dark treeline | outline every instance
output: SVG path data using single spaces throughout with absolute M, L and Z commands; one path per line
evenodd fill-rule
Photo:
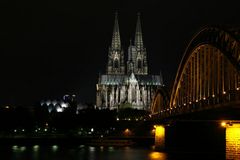
M 89 107 L 85 109 L 78 110 L 73 106 L 68 107 L 62 112 L 58 112 L 55 110 L 49 112 L 47 107 L 41 105 L 34 107 L 12 107 L 6 106 L 0 108 L 0 133 L 2 134 L 6 133 L 17 134 L 54 134 L 76 134 L 80 135 L 97 134 L 107 134 L 116 133 L 122 131 L 126 128 L 132 128 L 136 127 L 136 124 L 144 120 L 144 119 L 148 114 L 148 112 L 141 110 L 137 110 L 129 108 L 124 109 L 117 111 L 118 110 L 101 109 L 103 110 L 96 109 Z

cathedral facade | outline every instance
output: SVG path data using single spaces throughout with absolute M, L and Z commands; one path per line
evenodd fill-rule
M 112 42 L 108 52 L 108 60 L 106 70 L 106 74 L 100 74 L 98 80 L 96 87 L 96 107 L 100 108 L 119 109 L 128 107 L 136 109 L 150 110 L 149 109 L 153 97 L 157 88 L 163 85 L 162 75 L 148 75 L 148 67 L 147 54 L 146 49 L 143 44 L 142 32 L 141 27 L 140 14 L 138 14 L 134 43 L 130 42 L 127 52 L 127 62 L 125 62 L 125 57 L 124 50 L 121 44 L 119 27 L 118 20 L 118 16 L 116 12 L 114 25 L 112 38 Z

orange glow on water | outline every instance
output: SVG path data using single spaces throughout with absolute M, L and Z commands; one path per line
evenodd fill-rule
M 151 152 L 149 155 L 150 160 L 166 160 L 166 154 L 159 152 Z
M 124 130 L 124 135 L 127 136 L 131 135 L 131 132 L 128 128 Z
M 156 126 L 155 132 L 157 137 L 161 138 L 165 136 L 165 130 L 164 126 L 159 125 L 161 126 Z
M 164 149 L 165 145 L 165 127 L 161 125 L 156 125 L 155 128 L 155 146 L 160 148 Z

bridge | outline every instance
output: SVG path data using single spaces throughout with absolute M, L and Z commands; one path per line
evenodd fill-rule
M 232 128 L 238 128 L 237 133 L 234 138 L 239 140 L 238 141 L 234 141 L 236 150 L 230 150 L 232 158 L 234 159 L 233 152 L 239 156 L 240 152 L 240 71 L 240 27 L 223 26 L 207 26 L 200 30 L 192 39 L 186 49 L 184 55 L 178 68 L 176 77 L 170 93 L 164 88 L 159 88 L 151 105 L 151 120 L 161 123 L 176 119 L 180 121 L 183 120 L 190 120 L 194 121 L 196 117 L 191 115 L 198 115 L 201 113 L 206 116 L 198 116 L 197 120 L 207 121 L 212 120 L 219 122 L 225 119 L 222 125 L 226 128 L 226 134 Z M 163 134 L 164 130 L 160 127 L 158 132 Z M 226 136 L 227 141 L 229 141 L 227 134 Z M 229 149 L 227 145 L 225 150 Z M 207 116 L 206 114 L 211 114 Z

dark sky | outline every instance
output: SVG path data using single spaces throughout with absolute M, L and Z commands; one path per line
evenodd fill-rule
M 108 47 L 111 42 L 115 10 L 119 11 L 119 20 L 121 39 L 126 51 L 130 40 L 129 39 L 134 37 L 137 14 L 137 12 L 141 12 L 143 37 L 144 43 L 147 49 L 150 73 L 157 74 L 162 71 L 164 80 L 166 85 L 170 86 L 173 82 L 177 68 L 186 47 L 192 36 L 202 27 L 209 24 L 239 24 L 240 18 L 240 4 L 236 1 L 202 0 L 204 1 L 184 0 L 169 0 L 165 1 L 159 0 L 147 0 L 143 1 L 135 0 L 108 1 L 98 0 L 90 0 L 86 1 L 78 0 L 69 0 L 29 1 L 23 0 L 15 2 L 9 2 L 5 0 L 0 2 L 0 96 L 0 105 L 26 105 L 30 106 L 41 100 L 59 98 L 65 94 L 77 94 L 78 101 L 95 103 L 95 86 L 99 72 L 105 73 Z

